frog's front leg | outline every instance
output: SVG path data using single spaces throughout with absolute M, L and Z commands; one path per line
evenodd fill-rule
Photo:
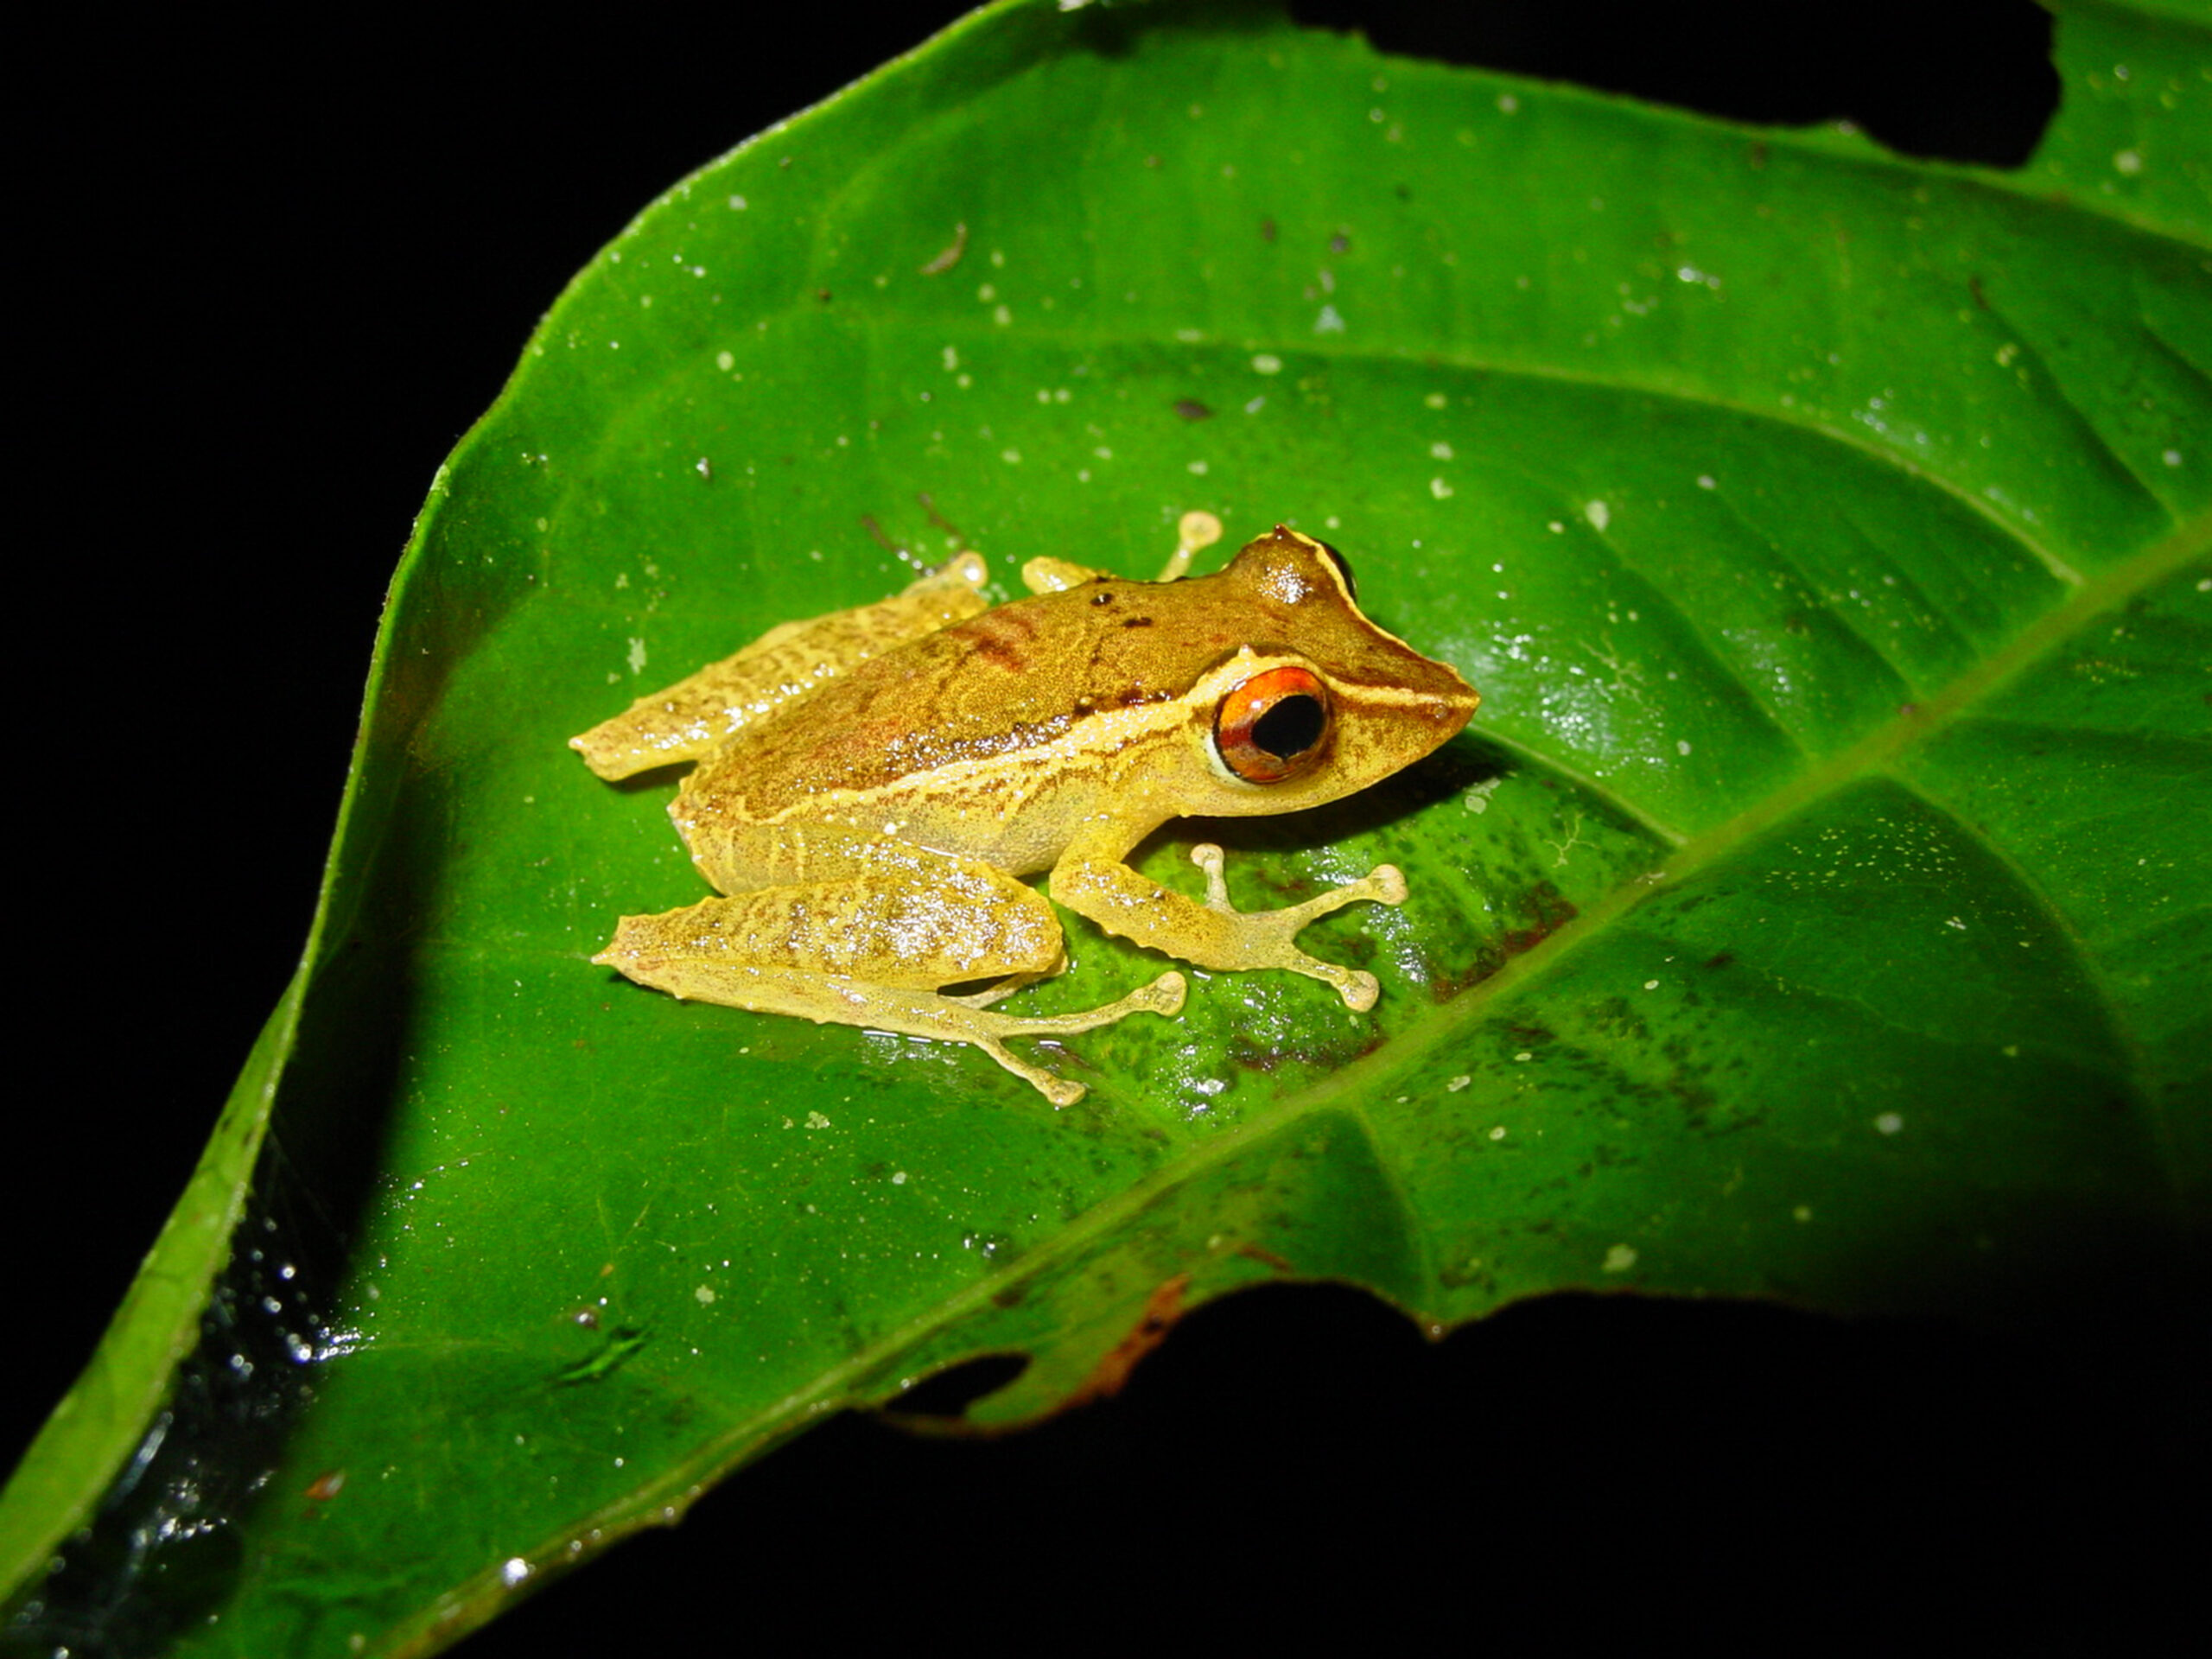
M 1160 887 L 1128 867 L 1122 858 L 1072 847 L 1051 874 L 1052 897 L 1114 934 L 1202 967 L 1230 970 L 1281 968 L 1334 986 L 1348 1007 L 1362 1011 L 1373 1006 L 1380 993 L 1375 976 L 1313 957 L 1297 949 L 1294 937 L 1313 920 L 1356 901 L 1370 900 L 1395 906 L 1406 899 L 1406 883 L 1395 866 L 1381 865 L 1359 880 L 1331 889 L 1301 904 L 1267 912 L 1239 912 L 1230 902 L 1223 876 L 1224 854 L 1217 845 L 1195 847 L 1191 856 L 1206 875 L 1207 897 L 1204 904 Z
M 994 1013 L 987 1002 L 1061 968 L 1065 949 L 1058 919 L 1036 892 L 990 867 L 904 847 L 899 854 L 928 878 L 916 881 L 879 872 L 712 898 L 683 910 L 622 919 L 612 944 L 594 959 L 636 981 L 683 998 L 976 1046 L 1062 1107 L 1083 1097 L 1084 1087 L 1016 1058 L 1005 1046 L 1005 1039 L 1065 1034 L 1105 1026 L 1136 1012 L 1175 1013 L 1183 1002 L 1184 976 L 1171 971 L 1114 1002 L 1071 1014 L 1025 1017 Z M 979 997 L 944 996 L 938 987 L 987 978 L 1011 980 Z
M 1210 512 L 1196 510 L 1184 513 L 1179 522 L 1177 548 L 1168 559 L 1157 582 L 1178 582 L 1186 574 L 1194 554 L 1219 540 L 1224 530 L 1220 519 Z M 1021 569 L 1022 581 L 1033 594 L 1060 592 L 1103 577 L 1111 579 L 1113 573 L 1047 555 L 1028 560 Z

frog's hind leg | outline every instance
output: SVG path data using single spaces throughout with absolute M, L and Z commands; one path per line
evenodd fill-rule
M 1059 969 L 1064 957 L 1059 923 L 1041 894 L 988 866 L 924 853 L 931 880 L 899 881 L 861 876 L 753 891 L 653 916 L 624 918 L 611 944 L 595 960 L 677 997 L 976 1046 L 1062 1106 L 1081 1097 L 1084 1088 L 1017 1058 L 1004 1047 L 1007 1038 L 1065 1034 L 1107 1025 L 1137 1012 L 1173 1013 L 1181 1007 L 1185 981 L 1172 971 L 1114 1002 L 1076 1014 L 1027 1017 L 995 1013 L 987 1003 Z M 1001 982 L 965 999 L 941 995 L 936 987 L 995 977 Z
M 943 628 L 986 608 L 980 590 L 988 575 L 981 555 L 968 551 L 884 601 L 773 627 L 734 654 L 633 702 L 630 709 L 569 741 L 596 774 L 613 780 L 649 769 L 701 759 L 736 732 L 866 659 Z
M 986 1008 L 1023 989 L 1058 976 L 1066 972 L 1070 965 L 1064 951 L 1059 961 L 1049 969 L 1011 975 L 973 991 L 958 994 L 939 992 L 945 1000 L 973 1008 Z
M 1006 1038 L 1052 1036 L 1091 1030 L 1141 1011 L 1171 1015 L 1181 1010 L 1186 983 L 1181 973 L 1171 970 L 1114 1001 L 1087 1010 L 1061 1015 L 1020 1016 L 996 1014 L 965 1001 L 909 992 L 877 992 L 870 994 L 866 1017 L 847 1022 L 940 1040 L 965 1042 L 979 1048 L 1006 1070 L 1032 1084 L 1058 1108 L 1083 1099 L 1087 1087 L 1019 1058 L 1004 1045 Z

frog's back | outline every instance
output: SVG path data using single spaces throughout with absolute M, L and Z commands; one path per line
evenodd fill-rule
M 1026 755 L 1065 740 L 1092 713 L 1173 699 L 1208 666 L 1243 643 L 1226 619 L 1208 623 L 1204 581 L 1166 585 L 1109 579 L 1004 606 L 870 660 L 733 740 L 702 763 L 686 784 L 686 792 L 742 797 L 750 818 L 773 819 L 835 792 L 863 793 L 998 759 L 1019 766 Z
M 1104 813 L 1139 830 L 1191 810 L 1192 790 L 1156 793 L 1144 785 L 1148 768 L 1189 766 L 1186 728 L 1202 746 L 1216 710 L 1192 705 L 1189 695 L 1211 670 L 1242 650 L 1294 652 L 1313 663 L 1342 691 L 1375 686 L 1388 707 L 1423 706 L 1421 741 L 1391 766 L 1432 747 L 1463 723 L 1473 697 L 1452 670 L 1424 658 L 1360 613 L 1340 563 L 1317 543 L 1281 529 L 1248 545 L 1225 569 L 1206 578 L 1154 583 L 1105 577 L 988 611 L 875 658 L 733 737 L 687 779 L 675 810 L 680 824 L 810 824 L 912 841 L 1020 872 L 1046 867 L 1081 825 Z M 1356 770 L 1338 767 L 1330 796 L 1360 785 Z

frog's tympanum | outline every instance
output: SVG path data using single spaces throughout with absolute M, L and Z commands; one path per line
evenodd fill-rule
M 1361 613 L 1346 562 L 1332 548 L 1283 526 L 1251 542 L 1217 575 L 1173 580 L 1216 522 L 1194 513 L 1167 580 L 1144 583 L 1045 558 L 1023 571 L 1033 597 L 987 609 L 982 560 L 970 552 L 883 602 L 780 627 L 571 741 L 602 778 L 696 760 L 670 810 L 699 868 L 721 894 L 681 910 L 624 919 L 598 962 L 679 997 L 974 1045 L 1063 1106 L 1085 1090 L 1013 1055 L 1004 1039 L 1082 1032 L 1141 1011 L 1173 1015 L 1183 1004 L 1185 977 L 1173 970 L 1118 1000 L 1082 1013 L 1020 1018 L 992 1005 L 1067 965 L 1061 928 L 1050 905 L 1020 878 L 1048 871 L 1051 898 L 1111 932 L 1207 969 L 1287 969 L 1326 982 L 1357 1010 L 1376 1000 L 1375 977 L 1307 956 L 1294 942 L 1307 922 L 1357 899 L 1398 905 L 1407 887 L 1393 866 L 1279 911 L 1239 913 L 1228 900 L 1217 846 L 1195 849 L 1208 893 L 1203 902 L 1158 886 L 1124 862 L 1137 844 L 1168 819 L 1287 813 L 1350 795 L 1431 753 L 1466 723 L 1478 698 L 1455 671 L 1414 651 Z

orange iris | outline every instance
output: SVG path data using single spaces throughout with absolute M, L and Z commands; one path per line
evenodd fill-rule
M 1215 741 L 1222 760 L 1240 779 L 1256 784 L 1279 783 L 1308 770 L 1321 753 L 1330 725 L 1331 712 L 1328 690 L 1318 675 L 1302 666 L 1283 666 L 1260 672 L 1235 687 L 1219 703 L 1215 723 Z

